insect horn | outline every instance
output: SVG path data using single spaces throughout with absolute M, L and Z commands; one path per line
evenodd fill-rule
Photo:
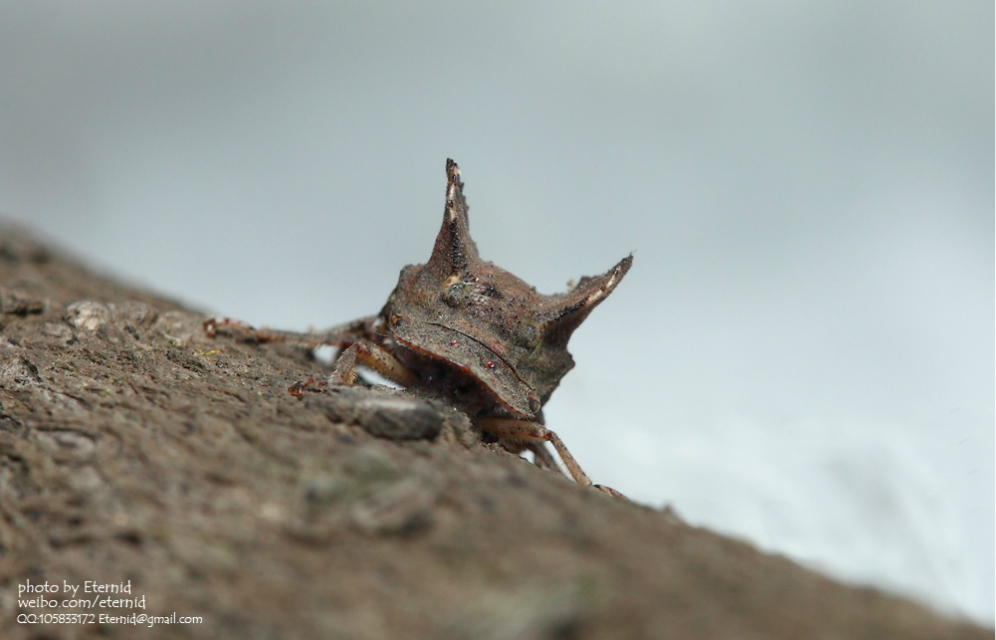
M 462 191 L 464 185 L 460 180 L 460 169 L 452 159 L 447 159 L 446 169 L 448 179 L 443 223 L 434 245 L 433 251 L 427 266 L 439 275 L 445 277 L 452 274 L 465 273 L 469 264 L 479 259 L 476 246 L 469 233 L 468 207 Z
M 582 277 L 575 288 L 564 294 L 549 296 L 547 304 L 541 313 L 540 318 L 544 323 L 544 337 L 549 344 L 565 346 L 574 330 L 584 321 L 594 308 L 604 300 L 615 288 L 631 267 L 633 258 L 631 253 L 603 275 Z

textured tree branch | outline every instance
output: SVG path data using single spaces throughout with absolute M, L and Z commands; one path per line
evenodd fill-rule
M 17 624 L 18 613 L 43 612 L 18 605 L 18 584 L 131 581 L 134 594 L 145 595 L 148 615 L 203 616 L 201 625 L 158 625 L 156 637 L 433 638 L 992 638 L 992 631 L 945 618 L 910 602 L 869 589 L 850 588 L 750 546 L 683 523 L 673 514 L 618 501 L 481 444 L 466 419 L 449 409 L 396 392 L 361 387 L 339 392 L 306 392 L 299 402 L 286 391 L 293 383 L 328 373 L 298 349 L 203 334 L 201 314 L 97 276 L 21 232 L 5 225 L 0 228 L 0 637 L 135 637 L 139 630 L 125 625 Z

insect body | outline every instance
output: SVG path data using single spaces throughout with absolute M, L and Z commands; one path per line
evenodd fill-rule
M 358 365 L 364 365 L 413 391 L 443 398 L 468 414 L 476 425 L 512 452 L 532 450 L 539 466 L 557 467 L 542 442 L 551 441 L 574 479 L 585 486 L 592 484 L 555 433 L 545 428 L 542 408 L 574 362 L 567 350 L 568 339 L 590 312 L 612 292 L 632 265 L 631 254 L 601 276 L 583 277 L 569 292 L 546 296 L 510 273 L 480 258 L 469 232 L 468 210 L 457 164 L 448 159 L 446 203 L 443 222 L 427 264 L 406 266 L 381 312 L 312 338 L 308 345 L 331 344 L 342 348 L 330 379 L 330 384 L 352 384 Z M 286 339 L 292 335 L 279 332 L 267 335 L 266 339 Z M 619 496 L 614 490 L 598 486 L 603 491 Z

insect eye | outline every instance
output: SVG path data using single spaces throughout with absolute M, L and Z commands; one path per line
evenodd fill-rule
M 445 288 L 442 295 L 443 301 L 449 306 L 455 308 L 463 306 L 466 302 L 467 296 L 464 283 L 455 283 Z
M 525 323 L 519 328 L 517 337 L 520 345 L 529 349 L 536 347 L 539 341 L 539 331 L 535 325 L 529 323 Z
M 527 398 L 529 406 L 531 412 L 535 414 L 540 410 L 541 406 L 540 400 L 534 393 L 530 393 Z

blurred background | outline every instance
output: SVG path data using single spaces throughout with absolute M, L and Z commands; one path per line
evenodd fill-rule
M 686 520 L 746 539 L 852 583 L 876 585 L 992 626 L 994 619 L 994 4 L 990 1 L 840 1 L 466 2 L 36 2 L 0 4 L 0 212 L 45 233 L 99 269 L 210 312 L 285 329 L 320 328 L 379 311 L 404 265 L 427 260 L 443 214 L 446 157 L 457 159 L 463 171 L 472 229 L 481 254 L 549 294 L 564 289 L 569 279 L 602 272 L 632 250 L 636 263 L 624 282 L 573 337 L 571 349 L 578 364 L 547 407 L 547 419 L 593 478 L 649 505 L 671 504 Z

